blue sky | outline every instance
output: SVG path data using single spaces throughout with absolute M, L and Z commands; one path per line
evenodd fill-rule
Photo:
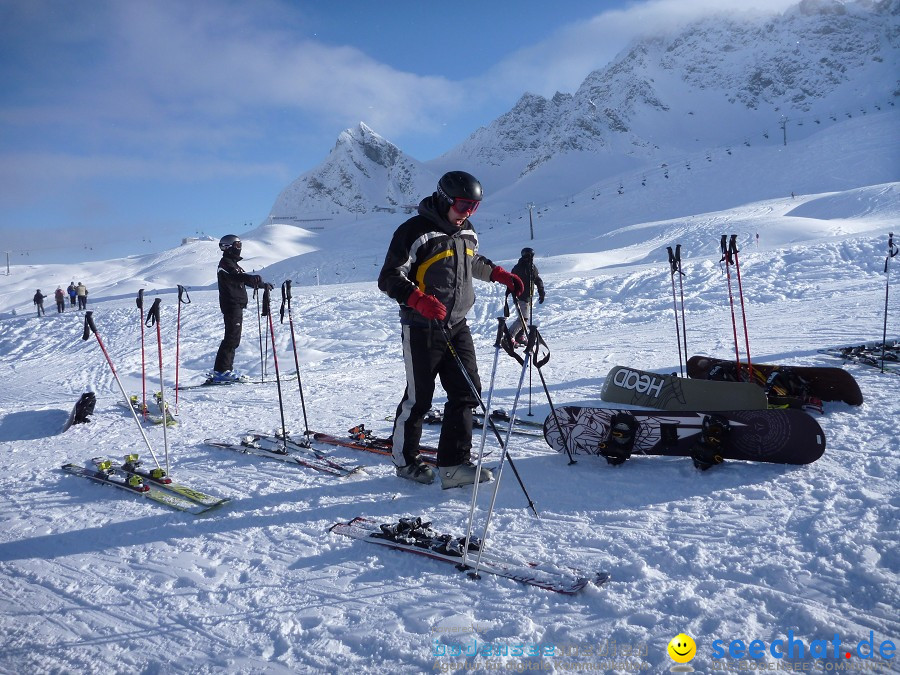
M 587 1 L 581 0 L 500 2 L 459 0 L 453 3 L 401 0 L 236 1 L 220 0 L 0 0 L 0 251 L 11 251 L 12 264 L 98 259 L 159 250 L 177 245 L 183 235 L 239 233 L 263 221 L 279 192 L 292 180 L 324 160 L 340 132 L 362 121 L 415 158 L 429 161 L 512 107 L 524 91 L 550 96 L 556 91 L 573 92 L 591 71 L 604 66 L 635 36 L 731 4 L 718 0 Z M 734 3 L 734 8 L 784 9 L 790 0 L 758 0 Z

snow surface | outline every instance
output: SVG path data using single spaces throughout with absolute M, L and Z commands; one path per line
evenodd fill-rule
M 475 583 L 448 565 L 331 535 L 328 526 L 363 514 L 385 521 L 422 514 L 443 531 L 464 531 L 471 493 L 398 480 L 387 458 L 346 449 L 329 449 L 339 459 L 366 465 L 365 473 L 345 480 L 205 446 L 206 438 L 233 439 L 250 430 L 274 431 L 281 423 L 276 385 L 178 391 L 179 424 L 165 435 L 175 478 L 234 501 L 206 517 L 193 517 L 61 472 L 61 464 L 137 452 L 150 459 L 134 421 L 120 406 L 118 388 L 97 339 L 82 340 L 83 311 L 34 317 L 29 299 L 38 286 L 46 293 L 73 280 L 86 282 L 99 335 L 128 391 L 141 392 L 141 331 L 135 300 L 138 289 L 162 300 L 161 332 L 167 399 L 174 404 L 177 284 L 188 286 L 192 303 L 181 307 L 179 379 L 197 383 L 211 364 L 222 333 L 215 281 L 216 243 L 197 242 L 158 254 L 84 265 L 15 266 L 0 282 L 0 633 L 0 671 L 7 673 L 493 672 L 494 659 L 464 654 L 490 647 L 511 653 L 500 660 L 509 671 L 664 672 L 674 665 L 665 648 L 682 631 L 697 640 L 696 671 L 745 666 L 830 668 L 873 663 L 880 672 L 898 672 L 895 659 L 860 659 L 855 646 L 872 636 L 876 644 L 900 639 L 898 567 L 898 377 L 816 353 L 817 348 L 880 339 L 885 313 L 887 235 L 900 217 L 900 183 L 891 181 L 834 192 L 816 191 L 598 233 L 589 223 L 567 223 L 565 234 L 544 220 L 535 242 L 498 224 L 482 237 L 482 253 L 509 264 L 524 244 L 536 247 L 548 297 L 535 313 L 553 356 L 543 370 L 554 404 L 597 403 L 605 374 L 618 363 L 666 373 L 679 370 L 666 246 L 682 243 L 689 350 L 727 358 L 734 351 L 725 280 L 717 251 L 720 234 L 740 234 L 742 282 L 754 361 L 844 367 L 857 378 L 866 399 L 861 407 L 829 402 L 818 419 L 828 439 L 824 457 L 808 467 L 729 462 L 702 474 L 685 458 L 637 457 L 617 469 L 589 456 L 571 466 L 540 439 L 515 436 L 511 456 L 542 517 L 535 519 L 510 470 L 503 471 L 488 545 L 518 558 L 611 573 L 609 584 L 568 597 L 488 576 Z M 404 385 L 396 307 L 373 284 L 392 228 L 338 221 L 321 231 L 268 225 L 246 239 L 247 264 L 273 283 L 294 280 L 293 316 L 310 427 L 339 435 L 359 422 L 384 435 Z M 713 659 L 713 641 L 784 641 L 790 636 L 807 644 L 839 638 L 852 659 Z M 486 391 L 494 365 L 493 338 L 503 296 L 497 285 L 480 284 L 471 322 Z M 255 304 L 251 299 L 236 367 L 251 373 L 261 372 Z M 503 354 L 495 370 L 494 405 L 512 409 L 521 369 Z M 520 412 L 542 422 L 549 410 L 537 373 L 531 372 L 519 398 Z M 61 432 L 72 405 L 88 386 L 99 397 L 93 422 Z M 304 426 L 296 382 L 282 388 L 288 427 L 296 432 Z M 148 392 L 158 388 L 156 327 L 145 329 Z M 836 136 L 831 136 L 834 164 L 820 173 L 823 182 L 852 179 Z M 897 259 L 891 268 L 888 334 L 900 337 Z M 290 330 L 276 319 L 277 352 L 281 369 L 294 369 Z M 166 448 L 160 427 L 145 430 L 161 459 Z M 479 531 L 491 492 L 482 489 L 476 514 Z M 898 146 L 887 142 L 872 162 L 884 164 Z M 425 441 L 435 443 L 438 429 L 426 426 Z M 647 200 L 669 198 L 648 185 Z

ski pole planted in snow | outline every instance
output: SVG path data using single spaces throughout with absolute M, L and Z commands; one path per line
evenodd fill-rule
M 503 441 L 498 429 L 490 416 L 490 412 L 487 408 L 477 388 L 474 384 L 461 358 L 455 348 L 445 326 L 435 320 L 431 320 L 439 326 L 444 337 L 449 350 L 469 387 L 475 399 L 482 410 L 485 417 L 485 424 L 489 424 L 502 448 L 504 446 Z M 510 465 L 528 502 L 528 507 L 539 517 L 534 504 L 530 497 L 514 464 L 510 460 Z
M 893 238 L 894 234 L 889 232 L 888 254 L 885 260 L 884 270 L 886 278 L 885 307 L 882 346 L 881 372 L 884 373 L 886 350 L 888 311 L 889 285 L 889 262 L 900 253 L 900 249 L 894 243 Z
M 160 395 L 160 406 L 162 414 L 162 424 L 164 445 L 165 469 L 167 475 L 170 474 L 169 453 L 169 448 L 167 439 L 168 417 L 168 412 L 165 400 L 165 389 L 164 385 L 160 319 L 160 311 L 161 299 L 157 297 L 147 314 L 146 324 L 149 328 L 155 325 L 157 336 L 159 371 Z
M 687 357 L 686 349 L 683 358 L 682 354 L 681 337 L 681 331 L 679 325 L 679 315 L 674 282 L 675 278 L 675 274 L 679 272 L 679 268 L 676 256 L 671 246 L 667 247 L 669 261 L 674 314 L 675 315 L 676 339 L 678 349 L 680 377 L 684 377 L 684 361 Z M 680 244 L 678 246 L 680 251 Z
M 275 341 L 274 326 L 271 314 L 270 301 L 270 291 L 274 288 L 271 284 L 265 283 L 262 302 L 262 316 L 267 317 L 269 333 L 272 343 L 272 349 L 279 403 L 281 422 L 281 431 L 282 449 L 287 453 L 287 431 L 285 421 L 283 400 L 279 367 L 275 345 Z
M 142 415 L 147 418 L 146 389 L 145 354 L 145 334 L 144 327 L 143 304 L 144 289 L 139 289 L 136 301 L 137 307 L 139 311 L 139 321 L 141 333 L 141 356 L 142 390 Z
M 117 373 L 113 363 L 109 355 L 97 330 L 92 317 L 93 311 L 86 311 L 85 316 L 84 331 L 82 337 L 82 341 L 87 341 L 92 333 L 94 334 L 121 392 L 127 408 L 132 414 L 144 441 L 156 464 L 157 468 L 161 468 L 160 464 L 146 435 L 140 420 L 131 403 L 130 397 L 126 392 Z
M 190 304 L 190 298 L 185 287 L 181 285 L 177 285 L 178 291 L 178 307 L 176 323 L 176 344 L 175 367 L 175 414 L 178 415 L 179 368 L 180 352 L 180 330 L 181 308 L 182 304 Z
M 734 309 L 734 303 L 731 282 L 730 267 L 733 263 L 732 255 L 727 242 L 727 235 L 722 234 L 720 242 L 722 255 L 720 263 L 724 262 L 726 274 L 729 301 L 732 321 L 735 351 L 736 376 L 739 381 L 743 379 L 739 353 L 739 346 Z
M 740 267 L 737 244 L 737 235 L 732 233 L 729 244 L 729 252 L 733 255 L 737 278 L 744 333 L 745 339 L 748 381 L 752 381 L 752 373 L 753 373 L 750 355 L 749 336 L 747 325 L 746 311 L 742 286 Z
M 531 361 L 532 354 L 535 349 L 536 341 L 538 334 L 536 325 L 532 324 L 528 330 L 528 338 L 516 393 L 510 415 L 510 421 L 505 439 L 501 446 L 501 451 L 491 499 L 485 517 L 485 522 L 481 538 L 481 543 L 473 570 L 469 574 L 470 578 L 479 579 L 478 571 L 488 532 L 499 489 L 500 481 L 505 461 L 509 460 L 512 467 L 511 457 L 509 457 L 508 448 L 516 417 L 517 408 L 526 372 Z M 463 564 L 466 564 L 466 556 L 470 537 L 468 532 L 463 550 L 464 554 Z M 476 481 L 473 490 L 477 489 L 478 476 L 476 473 Z M 488 419 L 489 410 L 485 409 L 485 419 Z M 472 509 L 474 513 L 474 494 L 473 494 Z M 505 327 L 501 322 L 500 331 Z
M 306 436 L 306 444 L 311 446 L 310 435 L 310 431 L 308 423 L 300 372 L 299 362 L 291 306 L 291 280 L 287 279 L 282 283 L 282 303 L 280 311 L 281 320 L 283 324 L 286 307 L 288 317 L 291 335 L 291 339 L 297 376 L 298 387 L 300 395 L 301 405 L 304 423 L 304 432 Z

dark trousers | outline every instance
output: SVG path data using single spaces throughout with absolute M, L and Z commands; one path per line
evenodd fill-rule
M 56 302 L 57 308 L 57 312 L 59 313 L 63 313 L 65 308 L 65 304 L 64 300 L 60 300 Z
M 45 315 L 45 313 L 44 308 L 42 303 L 36 303 L 37 311 L 37 316 L 40 317 L 41 315 Z
M 215 361 L 214 370 L 220 372 L 232 370 L 236 350 L 239 346 L 241 341 L 243 312 L 243 308 L 238 307 L 223 311 L 224 333 L 224 337 L 220 344 Z
M 469 460 L 472 443 L 472 409 L 479 403 L 449 347 L 441 329 L 433 324 L 426 326 L 402 325 L 402 344 L 407 383 L 403 397 L 397 409 L 392 441 L 393 447 L 392 459 L 397 466 L 404 466 L 417 456 L 421 437 L 423 416 L 431 409 L 436 377 L 440 378 L 441 384 L 447 395 L 437 457 L 438 466 L 454 466 Z M 479 395 L 481 387 L 472 337 L 466 322 L 462 322 L 449 331 L 451 341 Z
M 78 308 L 81 309 L 86 309 L 87 301 L 87 296 L 77 296 L 78 302 Z
M 77 296 L 75 295 L 70 295 L 71 305 L 72 307 L 76 307 L 76 302 Z

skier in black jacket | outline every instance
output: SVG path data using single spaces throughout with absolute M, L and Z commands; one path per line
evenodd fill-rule
M 399 303 L 406 381 L 406 389 L 397 410 L 393 434 L 393 458 L 398 476 L 428 484 L 434 481 L 434 473 L 418 456 L 423 417 L 430 410 L 437 375 L 447 395 L 438 450 L 437 462 L 443 489 L 474 484 L 475 466 L 469 461 L 472 442 L 472 409 L 478 402 L 447 342 L 444 329 L 469 378 L 480 394 L 480 385 L 473 342 L 465 317 L 474 303 L 473 279 L 502 283 L 517 297 L 523 290 L 522 280 L 478 254 L 478 237 L 468 219 L 482 201 L 482 186 L 472 175 L 462 171 L 453 171 L 442 176 L 434 193 L 419 203 L 418 214 L 399 226 L 392 237 L 378 281 L 379 289 Z M 482 469 L 481 481 L 492 479 L 490 471 Z
M 240 266 L 242 242 L 236 235 L 226 235 L 220 239 L 219 247 L 223 254 L 218 266 L 217 274 L 220 308 L 223 314 L 224 328 L 224 336 L 217 353 L 213 372 L 211 378 L 212 382 L 230 382 L 247 380 L 246 376 L 241 375 L 233 371 L 233 363 L 236 351 L 241 341 L 243 310 L 249 302 L 245 284 L 257 288 L 263 287 L 264 283 L 259 275 L 247 274 Z
M 525 290 L 517 299 L 519 309 L 527 325 L 531 324 L 533 296 L 536 288 L 538 296 L 538 304 L 543 303 L 545 298 L 544 285 L 534 261 L 534 249 L 527 247 L 522 249 L 520 258 L 511 271 L 522 279 Z M 527 342 L 525 328 L 517 314 L 516 320 L 510 325 L 509 332 L 514 342 L 514 346 L 523 345 Z

